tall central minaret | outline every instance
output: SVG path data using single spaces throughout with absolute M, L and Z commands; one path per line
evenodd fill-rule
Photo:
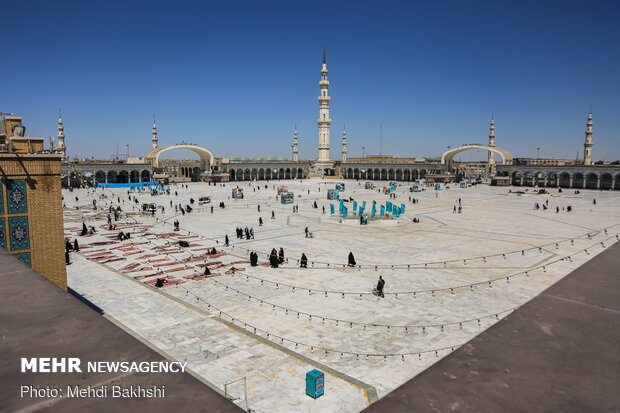
M 342 162 L 346 162 L 347 158 L 347 150 L 346 146 L 347 144 L 346 129 L 346 125 L 343 130 L 342 139 Z
M 293 161 L 298 161 L 298 133 L 296 127 L 295 128 L 294 133 L 293 150 L 293 154 L 292 152 L 293 157 Z
M 62 157 L 65 158 L 66 154 L 65 140 L 64 129 L 61 112 L 59 109 L 58 131 L 57 139 L 58 147 L 58 151 L 62 153 Z
M 158 148 L 158 142 L 157 129 L 155 119 L 155 115 L 152 129 L 152 148 L 153 150 Z
M 493 116 L 492 119 L 490 123 L 489 142 L 489 147 L 495 147 L 495 126 Z M 489 169 L 493 169 L 495 165 L 494 153 L 490 150 L 488 153 L 488 161 Z
M 592 114 L 590 110 L 587 122 L 587 127 L 585 135 L 584 152 L 584 165 L 592 165 L 592 146 L 593 144 L 592 139 L 593 131 L 592 127 L 593 125 L 592 118 Z
M 328 70 L 326 64 L 326 50 L 324 49 L 323 61 L 320 84 L 321 94 L 318 98 L 320 110 L 319 111 L 319 118 L 317 119 L 318 127 L 318 161 L 330 161 L 330 128 L 331 120 L 329 116 L 329 103 L 331 98 L 328 94 L 329 82 L 327 79 Z

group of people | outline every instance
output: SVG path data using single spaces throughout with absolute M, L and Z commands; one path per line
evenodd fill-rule
M 239 227 L 234 231 L 236 231 L 236 235 L 238 239 L 243 239 L 245 236 L 245 239 L 254 239 L 254 232 L 253 228 L 244 227 L 246 228 L 244 229 Z
M 250 251 L 250 264 L 253 268 L 254 267 L 258 266 L 258 253 L 252 251 L 251 253 Z
M 279 265 L 284 263 L 285 259 L 284 255 L 284 251 L 282 247 L 281 247 L 279 251 L 279 253 L 274 247 L 272 250 L 269 256 L 269 260 L 271 268 L 278 268 Z
M 542 205 L 537 202 L 534 203 L 534 210 L 538 210 L 542 207 L 543 211 L 548 209 L 549 200 L 545 200 L 545 201 Z M 566 207 L 562 207 L 562 210 L 567 212 L 571 212 L 572 211 L 572 207 L 573 206 L 569 205 Z M 556 205 L 556 214 L 560 212 L 560 207 Z M 595 200 L 594 203 L 595 205 Z
M 94 226 L 91 226 L 90 229 L 83 223 L 81 234 L 81 236 L 84 236 L 88 234 L 92 235 L 96 233 L 96 230 Z
M 120 242 L 121 241 L 125 240 L 130 239 L 130 232 L 125 233 L 121 230 L 117 236 Z
M 65 239 L 65 257 L 66 263 L 68 266 L 71 262 L 70 261 L 70 251 L 72 250 L 76 252 L 80 251 L 79 245 L 77 239 L 74 240 L 72 244 L 69 238 Z

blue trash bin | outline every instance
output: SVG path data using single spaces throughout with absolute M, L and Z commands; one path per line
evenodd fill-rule
M 306 374 L 306 393 L 307 395 L 316 399 L 324 394 L 324 373 L 318 370 L 314 369 Z

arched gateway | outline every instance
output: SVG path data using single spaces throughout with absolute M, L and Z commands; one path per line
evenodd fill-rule
M 502 164 L 511 164 L 513 160 L 513 156 L 507 151 L 497 147 L 478 144 L 471 144 L 469 145 L 464 145 L 447 151 L 443 154 L 441 159 L 441 163 L 447 166 L 447 169 L 449 169 L 451 165 L 453 159 L 455 155 L 466 150 L 479 149 L 487 150 L 488 151 L 499 154 L 502 159 Z
M 174 149 L 187 149 L 192 151 L 196 153 L 200 156 L 200 166 L 203 171 L 210 172 L 213 161 L 213 156 L 211 152 L 203 148 L 196 145 L 185 143 L 173 145 L 152 149 L 147 155 L 147 159 L 151 161 L 153 167 L 159 167 L 159 158 L 162 153 Z

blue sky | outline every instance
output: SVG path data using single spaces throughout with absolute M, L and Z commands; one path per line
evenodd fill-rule
M 448 145 L 487 141 L 489 120 L 493 112 L 496 123 L 496 144 L 517 156 L 534 157 L 539 146 L 541 157 L 573 158 L 582 151 L 587 112 L 592 104 L 594 117 L 594 159 L 620 160 L 620 5 L 613 1 L 425 1 L 356 1 L 304 2 L 300 1 L 100 2 L 27 1 L 11 3 L 11 18 L 3 20 L 3 57 L 0 66 L 0 111 L 23 115 L 29 136 L 55 136 L 58 107 L 62 107 L 69 156 L 106 157 L 129 144 L 130 155 L 145 154 L 150 148 L 152 115 L 156 114 L 161 146 L 186 141 L 204 146 L 217 156 L 290 155 L 294 124 L 300 132 L 300 158 L 316 158 L 319 78 L 323 47 L 327 47 L 332 119 L 332 157 L 339 159 L 342 127 L 346 123 L 350 157 L 379 152 L 379 124 L 383 124 L 384 154 L 403 156 L 440 156 Z M 463 159 L 483 159 L 484 153 L 463 152 Z

